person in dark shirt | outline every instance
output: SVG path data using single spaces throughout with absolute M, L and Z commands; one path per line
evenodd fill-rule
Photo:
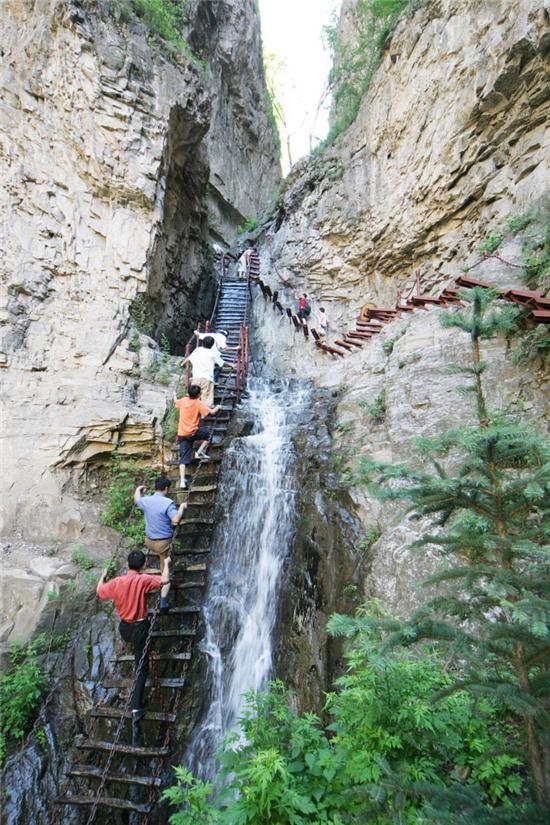
M 145 563 L 145 554 L 139 550 L 132 550 L 128 556 L 128 573 L 106 582 L 107 569 L 103 570 L 95 592 L 101 600 L 113 600 L 120 619 L 119 630 L 122 639 L 133 647 L 134 657 L 134 683 L 131 696 L 132 720 L 136 724 L 146 714 L 143 705 L 143 692 L 148 674 L 149 662 L 149 650 L 144 654 L 146 644 L 150 628 L 150 621 L 147 615 L 146 594 L 161 587 L 161 610 L 166 603 L 170 586 L 169 572 L 170 558 L 166 559 L 163 571 L 160 576 L 141 573 Z

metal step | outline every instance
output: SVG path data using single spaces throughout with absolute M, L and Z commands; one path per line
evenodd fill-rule
M 96 718 L 115 718 L 119 719 L 124 717 L 130 719 L 132 715 L 131 709 L 125 710 L 122 708 L 104 706 L 93 708 L 89 712 L 90 716 Z M 147 711 L 144 718 L 151 721 L 161 721 L 174 722 L 176 719 L 176 714 L 159 712 Z M 127 657 L 121 657 L 110 661 L 120 661 L 127 658 L 133 662 L 134 658 L 132 654 Z M 192 654 L 184 654 L 190 658 Z
M 155 680 L 148 678 L 146 682 L 146 687 L 176 688 L 183 687 L 185 683 L 185 679 L 177 679 L 163 678 Z M 103 682 L 103 687 L 107 689 L 120 688 L 127 688 L 131 687 L 133 683 L 133 679 L 129 678 L 106 678 Z M 189 635 L 188 633 L 186 634 L 179 634 L 182 635 Z
M 185 653 L 175 653 L 153 654 L 149 657 L 152 661 L 189 661 L 191 658 L 191 653 L 187 652 Z M 133 654 L 124 654 L 111 659 L 112 663 L 134 662 L 134 658 Z M 196 609 L 200 611 L 200 608 Z
M 75 744 L 77 748 L 83 750 L 97 750 L 110 752 L 113 751 L 120 753 L 142 757 L 156 757 L 167 756 L 170 751 L 168 747 L 161 748 L 157 747 L 146 747 L 129 745 L 121 743 L 115 744 L 109 741 L 88 739 L 81 737 L 76 737 Z
M 144 804 L 131 802 L 130 800 L 107 797 L 100 796 L 97 802 L 98 805 L 146 814 L 150 812 L 151 808 L 151 804 Z M 67 796 L 57 798 L 56 803 L 64 805 L 93 805 L 96 801 L 95 796 Z
M 115 772 L 108 772 L 105 776 L 108 781 L 147 787 L 159 787 L 162 781 L 160 777 L 150 776 L 139 776 Z M 102 779 L 104 770 L 100 767 L 89 765 L 84 763 L 73 766 L 68 772 L 68 775 L 78 777 L 97 779 Z

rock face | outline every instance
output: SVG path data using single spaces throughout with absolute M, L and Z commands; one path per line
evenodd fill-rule
M 393 307 L 398 287 L 406 291 L 414 285 L 414 270 L 420 267 L 425 291 L 453 282 L 463 267 L 476 266 L 471 275 L 501 286 L 526 288 L 521 267 L 526 234 L 512 229 L 507 220 L 544 200 L 548 176 L 548 50 L 550 43 L 547 8 L 525 0 L 516 3 L 511 17 L 508 4 L 497 1 L 482 7 L 470 0 L 451 0 L 447 3 L 429 2 L 399 24 L 391 38 L 354 123 L 325 151 L 293 168 L 275 212 L 259 239 L 263 275 L 286 306 L 295 306 L 297 293 L 307 291 L 315 307 L 325 305 L 331 324 L 329 341 L 353 326 L 362 303 Z M 304 485 L 304 518 L 287 584 L 290 600 L 282 615 L 283 652 L 278 671 L 296 686 L 300 701 L 322 704 L 317 691 L 328 688 L 338 655 L 323 633 L 328 613 L 375 596 L 394 615 L 408 616 L 422 598 L 420 583 L 437 565 L 435 551 L 410 549 L 426 525 L 410 520 L 399 507 L 378 502 L 361 484 L 347 485 L 360 457 L 419 466 L 423 459 L 415 439 L 475 420 L 470 397 L 457 393 L 457 379 L 446 372 L 450 362 L 469 363 L 468 336 L 440 326 L 440 309 L 419 310 L 395 319 L 371 343 L 341 359 L 320 352 L 257 292 L 254 310 L 256 353 L 278 373 L 312 381 L 325 390 L 325 414 L 317 426 L 319 449 L 308 453 L 316 496 Z M 543 429 L 549 381 L 539 363 L 514 367 L 505 343 L 496 339 L 483 345 L 489 367 L 483 379 L 491 408 L 512 411 Z M 479 243 L 492 231 L 502 232 L 501 259 L 480 260 Z M 366 409 L 377 402 L 382 411 L 377 422 Z
M 411 17 L 400 22 L 390 40 L 353 124 L 313 162 L 299 164 L 291 173 L 264 248 L 276 267 L 268 269 L 281 283 L 307 287 L 330 306 L 333 317 L 347 313 L 349 320 L 364 301 L 394 302 L 397 287 L 409 288 L 414 268 L 420 267 L 427 288 L 459 273 L 473 249 L 499 221 L 517 213 L 547 190 L 549 163 L 548 117 L 550 94 L 548 79 L 550 36 L 547 4 L 518 0 L 511 15 L 506 0 L 496 0 L 482 7 L 474 0 L 452 0 L 426 3 Z
M 208 200 L 226 204 L 220 237 L 257 211 L 279 177 L 274 134 L 265 111 L 258 18 L 250 0 L 189 3 L 188 40 L 200 45 L 204 68 L 183 54 L 167 56 L 137 20 L 126 22 L 113 17 L 114 3 L 69 0 L 6 0 L 0 22 L 3 58 L 0 100 L 0 143 L 1 207 L 7 218 L 3 224 L 1 350 L 4 408 L 2 437 L 3 534 L 71 541 L 97 522 L 97 509 L 88 505 L 85 495 L 94 479 L 93 466 L 105 460 L 114 448 L 149 462 L 157 449 L 159 423 L 167 410 L 168 384 L 176 379 L 169 359 L 147 335 L 166 336 L 173 352 L 181 352 L 197 321 L 209 317 L 215 291 L 208 214 Z M 210 176 L 215 196 L 207 193 Z
M 225 191 L 226 200 L 240 217 L 257 210 L 265 181 L 277 178 L 278 166 L 268 140 L 255 164 L 239 169 L 239 155 L 250 152 L 242 138 L 240 109 L 247 94 L 226 89 L 225 102 L 216 101 L 218 122 L 223 114 L 234 130 L 231 136 L 214 122 L 211 136 L 205 141 L 211 118 L 210 91 L 191 61 L 183 57 L 174 64 L 147 45 L 144 28 L 127 31 L 96 6 L 91 13 L 76 3 L 42 0 L 38 3 L 8 3 L 4 6 L 2 39 L 4 52 L 2 148 L 3 208 L 9 216 L 2 262 L 5 290 L 3 315 L 6 416 L 3 474 L 30 475 L 11 486 L 4 530 L 15 522 L 24 527 L 35 496 L 57 489 L 49 468 L 72 449 L 85 428 L 113 429 L 141 424 L 150 430 L 164 413 L 164 393 L 144 396 L 130 376 L 136 362 L 126 340 L 130 307 L 138 295 L 144 296 L 145 327 L 158 334 L 165 332 L 180 349 L 198 315 L 208 313 L 212 296 L 205 193 L 209 172 L 208 155 L 215 155 L 218 173 L 224 168 L 224 158 L 216 149 L 224 142 L 227 158 L 236 139 L 236 158 L 225 174 L 233 182 L 240 173 L 247 186 Z M 236 88 L 247 48 L 249 75 L 260 64 L 258 22 L 247 0 L 241 2 L 209 4 L 209 19 L 215 23 L 217 41 L 211 45 L 216 58 L 208 72 L 217 79 L 224 39 L 236 36 L 235 23 L 248 19 L 250 41 L 241 40 L 234 68 L 231 51 L 225 55 L 227 80 Z M 265 132 L 266 119 L 259 90 L 246 126 L 258 142 Z M 199 14 L 195 9 L 194 33 L 201 32 Z M 50 512 L 46 520 L 54 528 L 57 516 Z

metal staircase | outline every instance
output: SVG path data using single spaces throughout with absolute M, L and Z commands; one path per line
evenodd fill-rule
M 222 277 L 213 316 L 206 329 L 226 332 L 230 349 L 222 356 L 234 369 L 221 375 L 215 391 L 215 403 L 222 403 L 222 409 L 213 422 L 213 440 L 208 449 L 209 459 L 194 462 L 189 469 L 189 490 L 179 490 L 178 456 L 177 445 L 173 446 L 167 472 L 173 482 L 171 497 L 189 504 L 178 527 L 172 549 L 170 612 L 161 616 L 153 606 L 158 602 L 158 592 L 150 594 L 153 625 L 150 642 L 150 672 L 146 687 L 146 713 L 139 725 L 133 725 L 127 699 L 133 676 L 134 656 L 121 650 L 111 659 L 112 671 L 101 681 L 107 698 L 89 711 L 86 734 L 76 738 L 69 768 L 50 822 L 64 822 L 64 805 L 86 808 L 86 825 L 98 822 L 150 823 L 158 799 L 161 772 L 173 750 L 171 731 L 176 719 L 194 649 L 194 641 L 199 631 L 200 613 L 207 577 L 211 535 L 215 525 L 214 508 L 225 437 L 236 404 L 245 386 L 248 366 L 248 328 L 250 293 L 248 280 Z M 158 557 L 149 553 L 147 572 L 158 571 Z

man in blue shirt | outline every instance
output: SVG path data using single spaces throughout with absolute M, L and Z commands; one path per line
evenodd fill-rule
M 136 488 L 134 495 L 135 505 L 144 513 L 145 521 L 145 544 L 148 549 L 159 556 L 160 562 L 160 571 L 162 575 L 173 538 L 175 526 L 180 522 L 187 504 L 182 502 L 178 509 L 174 501 L 168 498 L 168 492 L 171 485 L 170 479 L 165 476 L 159 476 L 155 481 L 155 494 L 144 496 L 145 486 L 141 485 Z

